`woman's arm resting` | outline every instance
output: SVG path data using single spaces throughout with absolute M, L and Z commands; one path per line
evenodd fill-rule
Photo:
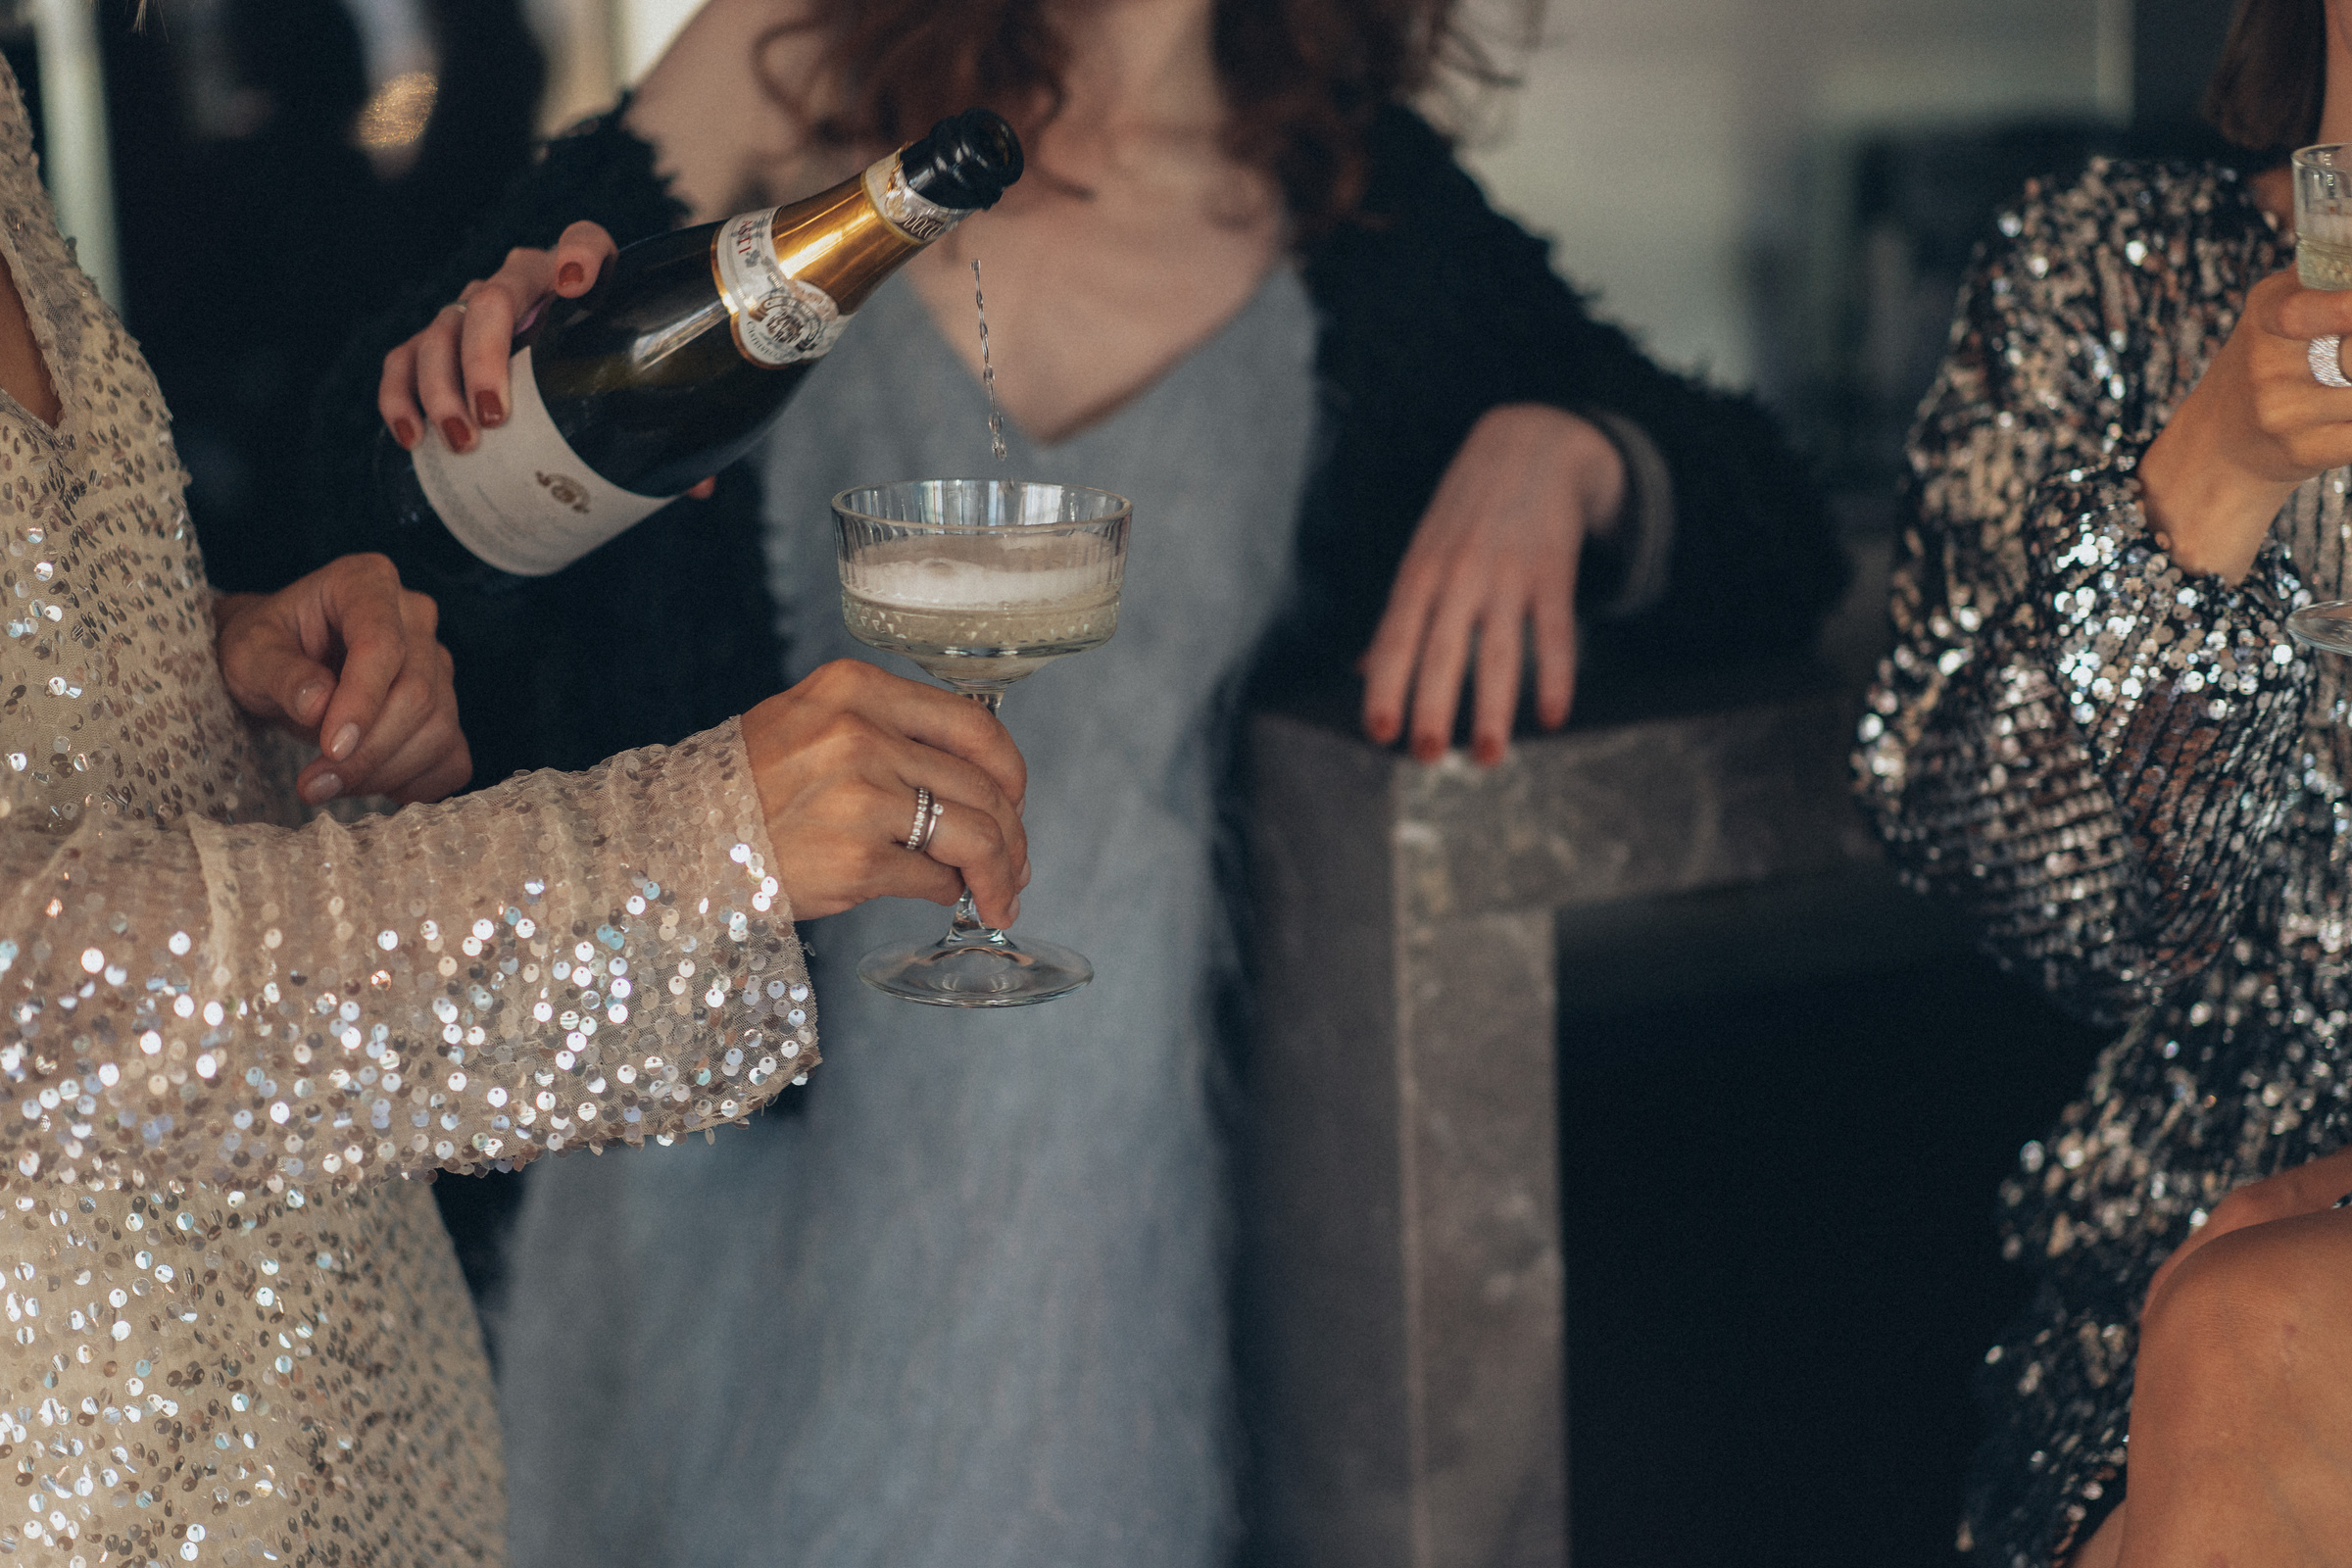
M 1617 527 L 1628 490 L 1625 464 L 1615 444 L 1589 419 L 1546 405 L 1523 404 L 1496 408 L 1480 418 L 1449 465 L 1403 559 L 1365 662 L 1365 732 L 1386 745 L 1404 730 L 1409 697 L 1412 750 L 1423 761 L 1439 758 L 1450 742 L 1474 636 L 1478 644 L 1472 751 L 1489 766 L 1503 757 L 1518 700 L 1527 638 L 1533 637 L 1538 719 L 1551 729 L 1566 723 L 1575 686 L 1575 586 L 1584 544 Z

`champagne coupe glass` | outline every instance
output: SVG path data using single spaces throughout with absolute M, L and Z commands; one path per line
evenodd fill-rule
M 2295 151 L 2291 160 L 2296 236 L 2296 259 L 2299 281 L 2308 288 L 2337 290 L 2352 288 L 2352 144 L 2325 144 Z M 2352 602 L 2339 601 L 2312 604 L 2289 614 L 2288 631 L 2308 645 L 2340 654 L 2352 654 Z
M 1104 644 L 1115 630 L 1131 504 L 1116 494 L 1074 486 L 1002 479 L 932 479 L 852 488 L 833 498 L 845 622 L 854 637 L 872 647 L 905 655 L 951 688 L 997 710 L 1005 689 L 1053 660 Z M 1043 1002 L 1085 986 L 1094 976 L 1088 959 L 1055 944 L 1021 941 L 982 923 L 967 889 L 939 942 L 879 948 L 859 960 L 857 973 L 869 986 L 906 1000 L 949 1006 L 1013 1006 Z

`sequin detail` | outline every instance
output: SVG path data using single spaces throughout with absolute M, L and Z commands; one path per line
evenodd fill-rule
M 244 724 L 212 655 L 212 600 L 181 503 L 182 474 L 148 368 L 68 256 L 38 186 L 21 97 L 0 62 L 0 217 L 5 252 L 65 410 L 54 431 L 12 403 L 0 404 L 0 1466 L 17 1485 L 0 1502 L 0 1559 L 59 1563 L 503 1563 L 504 1485 L 487 1364 L 446 1235 L 418 1174 L 511 1165 L 547 1152 L 673 1138 L 743 1117 L 816 1061 L 814 1008 L 737 726 L 621 757 L 583 775 L 534 774 L 444 806 L 297 826 L 288 757 Z
M 2071 1552 L 2123 1494 L 2136 1316 L 2153 1269 L 2230 1189 L 2339 1148 L 2345 1128 L 2346 891 L 2352 876 L 2344 663 L 2309 655 L 2284 637 L 2283 615 L 2308 598 L 2352 595 L 2343 471 L 2306 482 L 2281 513 L 2247 578 L 2235 587 L 2175 566 L 2137 510 L 2136 462 L 2230 334 L 2250 283 L 2292 263 L 2275 229 L 2230 172 L 2099 162 L 2071 188 L 2029 187 L 1971 272 L 1943 371 L 1924 407 L 1911 453 L 1917 522 L 1903 540 L 1892 601 L 1898 640 L 1872 692 L 1856 757 L 1861 790 L 1907 878 L 1971 906 L 1989 952 L 2085 1016 L 2130 1025 L 2050 1135 L 2028 1145 L 2001 1195 L 2005 1253 L 2038 1272 L 2038 1295 L 2016 1335 L 1989 1350 L 1980 1384 L 1992 1421 L 1961 1538 L 1983 1562 L 2037 1568 Z

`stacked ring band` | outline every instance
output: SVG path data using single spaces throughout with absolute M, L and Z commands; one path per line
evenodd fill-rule
M 945 808 L 945 803 L 934 799 L 928 789 L 918 789 L 914 822 L 908 837 L 902 844 L 910 851 L 921 852 L 934 835 Z
M 2307 351 L 2308 362 L 2314 376 L 2322 385 L 2336 389 L 2352 389 L 2352 378 L 2345 375 L 2341 361 L 2341 335 L 2331 334 L 2311 339 Z

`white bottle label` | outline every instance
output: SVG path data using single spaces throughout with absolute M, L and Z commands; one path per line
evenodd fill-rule
M 629 492 L 603 478 L 571 450 L 545 408 L 533 373 L 530 348 L 525 346 L 510 361 L 511 416 L 503 425 L 481 431 L 477 445 L 466 454 L 452 453 L 437 430 L 429 430 L 413 451 L 414 467 L 424 494 L 451 533 L 479 559 L 503 570 L 522 576 L 545 576 L 560 570 L 675 499 Z
M 754 363 L 774 368 L 822 357 L 836 343 L 848 320 L 824 289 L 787 274 L 776 251 L 772 227 L 776 208 L 740 215 L 721 225 L 713 239 L 713 270 L 739 350 Z

